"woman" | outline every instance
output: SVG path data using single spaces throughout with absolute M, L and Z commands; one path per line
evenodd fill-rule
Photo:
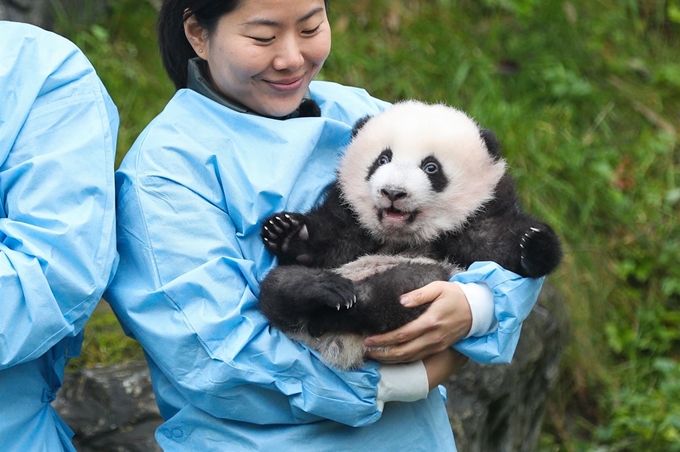
M 461 284 L 435 283 L 409 295 L 405 301 L 417 304 L 435 300 L 426 315 L 396 331 L 368 340 L 371 345 L 396 345 L 387 352 L 374 352 L 372 357 L 390 365 L 372 362 L 363 369 L 344 373 L 325 366 L 316 355 L 269 326 L 257 309 L 259 283 L 274 264 L 259 238 L 260 221 L 274 211 L 305 210 L 318 201 L 333 178 L 335 165 L 355 121 L 366 114 L 376 114 L 390 106 L 358 89 L 313 80 L 330 52 L 330 30 L 324 0 L 246 0 L 234 1 L 168 0 L 163 3 L 159 20 L 160 47 L 164 64 L 178 91 L 162 113 L 144 130 L 126 157 L 117 175 L 120 267 L 107 297 L 128 333 L 141 342 L 147 356 L 161 413 L 165 420 L 155 436 L 165 450 L 302 450 L 456 450 L 441 394 L 433 389 L 466 361 L 451 345 L 463 337 L 486 333 L 495 323 L 494 309 L 501 320 L 494 334 L 466 339 L 457 346 L 467 354 L 488 363 L 510 360 L 522 321 L 535 301 L 541 282 L 522 279 L 490 263 L 460 275 Z

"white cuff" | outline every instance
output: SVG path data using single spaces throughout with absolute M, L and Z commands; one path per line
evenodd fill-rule
M 489 287 L 483 283 L 467 283 L 453 282 L 459 286 L 464 293 L 469 304 L 472 315 L 472 323 L 470 331 L 466 337 L 478 337 L 486 335 L 494 331 L 497 327 L 497 321 L 494 314 L 494 304 L 493 293 Z
M 378 383 L 377 401 L 378 409 L 382 411 L 385 403 L 394 401 L 407 402 L 411 402 L 426 398 L 429 392 L 429 384 L 425 367 L 422 361 L 421 360 L 411 363 L 401 364 L 381 365 L 378 369 L 381 378 Z

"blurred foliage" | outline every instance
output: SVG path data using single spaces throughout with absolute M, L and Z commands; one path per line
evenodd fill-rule
M 562 267 L 548 280 L 559 289 L 571 311 L 573 332 L 560 383 L 550 403 L 540 447 L 543 451 L 680 451 L 680 287 L 680 159 L 678 151 L 678 128 L 680 124 L 680 0 L 333 0 L 329 17 L 333 28 L 333 51 L 319 78 L 365 87 L 372 95 L 391 101 L 408 98 L 447 103 L 468 111 L 482 124 L 497 132 L 527 208 L 552 224 L 564 240 L 566 256 Z M 75 27 L 62 17 L 62 32 L 72 38 L 90 57 L 119 108 L 122 119 L 118 161 L 141 130 L 163 107 L 174 91 L 159 62 L 154 35 L 155 10 L 146 2 L 115 0 L 109 22 L 87 28 Z M 125 356 L 112 351 L 94 316 L 87 333 L 94 348 L 101 340 L 100 360 L 109 363 Z
M 56 31 L 66 35 L 82 49 L 93 63 L 100 77 L 117 105 L 121 120 L 116 167 L 119 165 L 125 151 L 130 148 L 135 139 L 146 125 L 159 113 L 174 92 L 174 87 L 165 74 L 158 54 L 155 27 L 156 10 L 149 1 L 111 1 L 111 15 L 105 24 L 85 25 L 80 21 L 70 21 L 64 9 L 58 9 Z
M 109 365 L 130 360 L 140 360 L 144 359 L 142 350 L 136 341 L 125 336 L 122 329 L 110 307 L 105 302 L 101 302 L 86 325 L 81 354 L 78 358 L 70 360 L 66 372 L 74 371 L 82 367 L 92 367 L 100 365 Z

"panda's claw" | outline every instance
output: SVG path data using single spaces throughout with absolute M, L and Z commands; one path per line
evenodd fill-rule
M 281 235 L 284 231 L 280 226 L 275 223 L 273 223 L 275 222 L 271 220 L 269 221 L 269 225 L 273 230 L 274 231 L 273 233 L 277 235 Z M 269 229 L 267 229 L 270 234 L 272 234 L 272 231 Z
M 291 226 L 296 227 L 300 225 L 300 222 L 292 217 L 290 214 L 286 213 L 284 216 L 288 221 Z
M 267 238 L 268 237 L 263 237 L 263 241 L 265 242 L 265 246 L 270 249 L 272 250 L 276 250 L 278 247 L 276 243 L 274 243 Z

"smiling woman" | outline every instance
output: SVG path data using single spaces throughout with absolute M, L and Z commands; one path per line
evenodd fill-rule
M 219 93 L 259 114 L 272 117 L 281 117 L 289 114 L 299 106 L 310 83 L 320 70 L 330 51 L 331 41 L 330 29 L 323 2 L 283 2 L 279 0 L 268 0 L 257 2 L 245 2 L 232 13 L 221 17 L 214 31 L 210 32 L 202 27 L 193 14 L 183 23 L 187 38 L 200 59 L 207 61 L 206 75 L 212 85 Z M 286 8 L 278 7 L 279 3 L 286 3 Z
M 445 281 L 413 298 L 432 306 L 414 322 L 373 340 L 390 347 L 361 368 L 343 372 L 327 367 L 315 352 L 274 329 L 257 308 L 261 282 L 276 262 L 259 237 L 262 220 L 277 211 L 303 211 L 320 202 L 334 178 L 336 167 L 356 121 L 392 107 L 361 89 L 313 80 L 327 59 L 332 44 L 324 0 L 165 0 L 158 21 L 161 58 L 178 91 L 163 111 L 148 125 L 127 154 L 117 174 L 118 273 L 105 296 L 127 332 L 142 344 L 149 364 L 158 404 L 165 421 L 155 436 L 165 451 L 260 450 L 293 450 L 315 452 L 327 450 L 456 450 L 442 395 L 435 388 L 467 360 L 450 346 L 475 330 L 473 319 L 481 304 L 486 312 L 493 312 L 494 301 L 486 281 L 491 279 L 500 304 L 507 303 L 531 309 L 542 281 L 522 279 L 489 262 L 458 285 Z M 519 326 L 508 335 L 469 339 L 461 348 L 466 354 L 485 349 L 484 361 L 507 362 L 514 352 Z

